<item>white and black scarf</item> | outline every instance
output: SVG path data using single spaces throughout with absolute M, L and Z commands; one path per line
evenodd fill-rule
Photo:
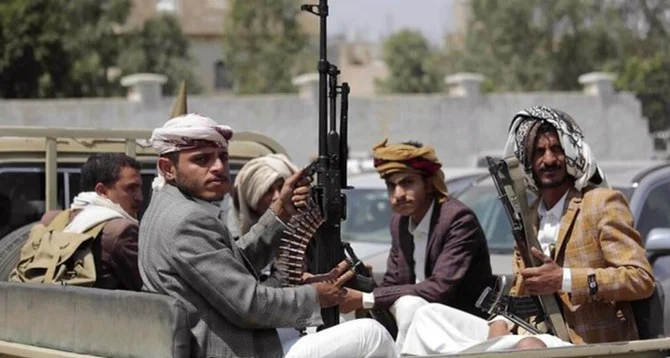
M 541 124 L 548 123 L 556 129 L 558 137 L 565 154 L 567 173 L 575 179 L 574 187 L 580 191 L 589 185 L 596 186 L 609 187 L 604 174 L 598 166 L 590 147 L 585 141 L 582 131 L 572 117 L 562 111 L 542 106 L 536 106 L 525 109 L 516 114 L 512 121 L 503 155 L 506 156 L 515 155 L 524 167 L 527 186 L 532 190 L 538 193 L 538 188 L 533 177 L 532 154 L 535 143 L 537 130 Z

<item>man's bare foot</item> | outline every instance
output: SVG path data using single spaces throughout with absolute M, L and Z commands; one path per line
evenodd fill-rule
M 512 348 L 516 350 L 529 349 L 533 349 L 544 348 L 548 347 L 544 344 L 544 342 L 537 338 L 533 337 L 526 337 L 522 339 Z

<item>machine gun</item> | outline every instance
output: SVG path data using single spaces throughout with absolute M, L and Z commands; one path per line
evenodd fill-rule
M 356 274 L 355 278 L 351 283 L 351 287 L 360 291 L 371 293 L 377 286 L 372 274 L 364 264 L 357 256 L 348 242 L 343 242 L 342 244 L 345 251 L 348 256 L 352 266 Z M 395 318 L 388 309 L 378 309 L 372 308 L 368 313 L 371 317 L 379 322 L 384 326 L 394 339 L 397 339 L 398 329 Z
M 316 184 L 312 190 L 316 203 L 321 209 L 324 221 L 317 235 L 319 239 L 315 240 L 314 255 L 314 267 L 310 268 L 310 272 L 319 273 L 327 273 L 345 258 L 341 241 L 341 222 L 346 219 L 346 197 L 340 190 L 347 187 L 347 169 L 348 147 L 347 139 L 349 86 L 346 82 L 338 86 L 337 79 L 340 72 L 338 68 L 327 60 L 327 18 L 329 10 L 327 0 L 319 0 L 319 5 L 302 5 L 300 10 L 309 12 L 320 17 L 320 57 L 318 62 L 319 82 L 319 111 L 318 140 L 318 157 L 315 162 L 317 178 Z M 322 309 L 322 316 L 324 324 L 321 328 L 327 328 L 339 323 L 339 312 L 338 307 Z M 341 95 L 340 125 L 338 134 L 337 121 L 337 95 Z
M 479 308 L 488 314 L 491 318 L 499 315 L 504 317 L 520 327 L 533 334 L 539 334 L 543 333 L 537 328 L 529 323 L 527 319 L 543 314 L 536 297 L 514 297 L 502 294 L 506 285 L 506 276 L 500 275 L 494 288 L 486 287 L 478 299 L 475 303 L 475 307 Z
M 528 206 L 523 170 L 517 158 L 512 156 L 502 159 L 494 159 L 486 156 L 488 167 L 497 190 L 501 202 L 509 218 L 516 246 L 520 253 L 525 267 L 536 267 L 542 265 L 542 262 L 531 254 L 532 247 L 542 250 L 527 216 Z M 560 307 L 560 301 L 555 293 L 537 297 L 540 309 L 541 317 L 537 317 L 537 322 L 543 321 L 547 327 L 548 332 L 565 341 L 570 341 L 566 325 L 565 325 Z M 479 299 L 484 300 L 485 291 Z

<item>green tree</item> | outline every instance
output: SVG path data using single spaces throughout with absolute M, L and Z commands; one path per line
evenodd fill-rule
M 670 10 L 670 1 L 637 0 L 470 0 L 468 4 L 470 16 L 465 37 L 459 41 L 451 41 L 448 46 L 445 63 L 450 73 L 463 71 L 483 73 L 496 90 L 515 91 L 559 90 L 576 90 L 581 87 L 577 80 L 579 75 L 593 71 L 607 70 L 620 74 L 629 71 L 618 83 L 621 89 L 633 91 L 640 97 L 649 98 L 649 93 L 642 91 L 638 76 L 631 73 L 645 66 L 658 67 L 658 54 L 667 54 L 670 43 L 668 36 L 670 20 L 666 15 Z M 663 120 L 650 118 L 655 124 L 649 128 L 657 128 Z M 658 113 L 658 111 L 645 109 L 649 102 L 642 100 L 646 113 Z M 654 72 L 654 76 L 663 76 L 662 72 Z M 653 86 L 659 92 L 661 87 Z M 665 73 L 670 79 L 670 71 Z M 662 97 L 662 92 L 656 93 Z
M 174 16 L 166 14 L 147 20 L 141 28 L 126 34 L 128 46 L 119 56 L 118 67 L 123 74 L 129 74 L 143 72 L 159 73 L 168 76 L 168 81 L 162 91 L 167 94 L 175 94 L 182 80 L 187 80 L 189 93 L 197 93 L 201 91 L 201 87 L 192 71 L 192 60 L 190 56 L 188 39 L 184 35 L 178 22 Z
M 666 53 L 659 53 L 651 57 L 646 58 L 636 57 L 629 58 L 617 79 L 617 87 L 628 90 L 636 94 L 642 103 L 644 116 L 649 119 L 649 129 L 653 132 L 670 128 L 670 54 Z
M 296 89 L 291 82 L 296 73 L 298 58 L 308 44 L 308 40 L 297 19 L 300 3 L 296 0 L 231 0 L 225 24 L 223 46 L 224 62 L 229 69 L 233 82 L 233 89 L 237 94 L 280 93 L 295 92 Z
M 0 4 L 0 50 L 2 54 L 0 61 L 1 96 L 8 98 L 101 96 L 113 94 L 118 84 L 109 84 L 107 73 L 117 59 L 119 49 L 123 48 L 121 37 L 115 33 L 115 28 L 126 20 L 131 6 L 130 0 L 11 0 Z
M 188 68 L 188 44 L 174 18 L 159 18 L 150 20 L 140 29 L 121 30 L 129 15 L 132 4 L 131 0 L 9 0 L 0 2 L 0 98 L 51 98 L 105 96 L 118 95 L 126 91 L 120 86 L 119 78 L 110 75 L 120 67 L 122 74 L 139 71 L 164 73 L 171 77 L 166 89 L 171 93 L 181 79 L 189 80 L 190 89 L 197 90 L 198 86 Z
M 66 32 L 59 16 L 49 16 L 50 12 L 58 15 L 59 7 L 64 4 L 58 0 L 14 0 L 6 2 L 0 2 L 0 96 L 7 98 L 18 98 L 37 97 L 40 93 L 40 82 L 50 82 L 60 87 L 64 86 L 64 80 L 71 69 L 71 60 L 60 38 L 60 34 Z
M 389 77 L 376 83 L 379 91 L 389 93 L 428 93 L 441 91 L 443 74 L 440 70 L 438 53 L 431 49 L 427 41 L 420 32 L 406 29 L 392 35 L 384 41 L 383 50 L 383 58 L 390 72 Z

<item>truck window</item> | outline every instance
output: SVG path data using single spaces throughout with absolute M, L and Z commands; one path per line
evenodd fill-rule
M 9 167 L 0 169 L 0 239 L 15 230 L 25 225 L 39 221 L 45 212 L 45 175 L 43 167 Z M 79 168 L 75 165 L 58 169 L 58 184 L 57 188 L 58 206 L 61 209 L 69 207 L 73 199 L 80 191 L 80 177 Z M 151 163 L 142 163 L 142 183 L 144 202 L 138 214 L 140 219 L 149 203 L 151 196 L 151 185 L 156 173 L 155 164 Z M 232 182 L 241 168 L 241 163 L 233 162 L 230 166 Z
M 0 170 L 0 238 L 20 227 L 39 220 L 45 211 L 45 174 L 41 169 L 35 168 L 4 168 Z M 63 183 L 63 173 L 58 173 L 58 203 L 61 208 L 63 205 L 64 192 Z

